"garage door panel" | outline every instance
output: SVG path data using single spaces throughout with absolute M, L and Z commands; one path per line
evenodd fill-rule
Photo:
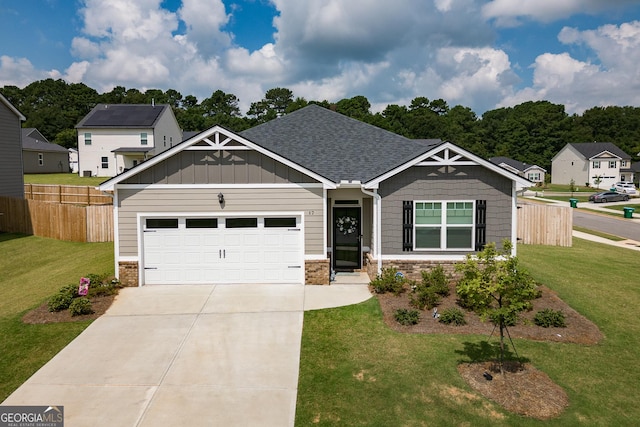
M 302 230 L 281 227 L 265 228 L 260 220 L 260 226 L 229 228 L 224 228 L 224 221 L 218 220 L 219 228 L 184 228 L 185 219 L 182 219 L 179 228 L 151 230 L 143 233 L 143 255 L 145 270 L 145 284 L 249 283 L 271 282 L 302 283 L 304 276 L 301 270 L 304 265 Z

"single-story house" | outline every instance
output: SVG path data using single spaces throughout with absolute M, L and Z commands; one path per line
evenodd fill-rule
M 115 260 L 119 279 L 127 285 L 223 283 L 286 283 L 329 284 L 332 271 L 367 271 L 372 278 L 385 267 L 395 267 L 409 277 L 420 277 L 420 271 L 441 263 L 448 267 L 483 248 L 488 241 L 501 245 L 504 238 L 516 243 L 517 192 L 533 183 L 449 142 L 437 140 L 412 140 L 315 105 L 311 105 L 237 134 L 217 125 L 99 185 L 100 190 L 114 192 Z
M 546 169 L 536 165 L 531 165 L 506 157 L 499 156 L 501 157 L 495 157 L 488 159 L 493 163 L 521 176 L 534 183 L 544 183 L 546 171 Z
M 605 189 L 612 187 L 617 181 L 633 181 L 634 177 L 631 168 L 631 157 L 614 144 L 610 142 L 590 142 L 586 143 L 568 143 L 552 159 L 552 170 L 551 183 L 569 185 L 572 179 L 576 185 L 581 186 L 585 185 Z
M 67 149 L 57 144 L 51 143 L 35 128 L 22 128 L 22 138 L 23 160 L 24 173 L 36 174 L 37 173 L 66 173 L 70 172 L 69 159 L 69 154 Z
M 0 196 L 20 198 L 24 198 L 24 186 L 21 137 L 21 122 L 27 119 L 0 93 Z

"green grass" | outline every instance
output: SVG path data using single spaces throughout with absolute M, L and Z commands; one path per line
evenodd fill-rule
M 588 202 L 589 200 L 589 195 L 574 195 L 573 197 L 569 194 L 565 195 L 567 196 L 546 196 L 543 198 L 548 199 L 560 201 L 564 201 L 568 203 L 570 198 L 577 199 L 579 203 L 580 202 Z
M 74 243 L 23 235 L 0 233 L 0 326 L 0 403 L 37 370 L 88 326 L 90 322 L 77 322 L 41 325 L 29 325 L 22 323 L 21 318 L 28 311 L 38 306 L 65 285 L 79 282 L 80 277 L 92 273 L 112 273 L 114 268 L 113 253 L 113 243 Z
M 379 305 L 375 299 L 353 306 L 305 313 L 296 417 L 296 425 L 357 425 L 376 426 L 399 425 L 411 426 L 436 425 L 500 426 L 633 425 L 640 417 L 640 411 L 636 403 L 640 372 L 636 369 L 640 350 L 640 320 L 637 313 L 640 302 L 640 267 L 636 251 L 575 239 L 573 248 L 542 246 L 518 246 L 519 258 L 537 280 L 556 290 L 567 303 L 598 325 L 607 338 L 596 346 L 515 340 L 517 352 L 547 374 L 568 393 L 570 405 L 559 418 L 542 422 L 514 415 L 476 393 L 462 380 L 456 369 L 458 363 L 473 360 L 489 337 L 476 335 L 412 335 L 393 332 L 383 322 Z
M 70 185 L 91 186 L 93 187 L 98 185 L 107 180 L 109 178 L 103 177 L 80 177 L 79 174 L 69 173 L 56 173 L 54 174 L 24 174 L 24 180 L 25 184 L 49 184 Z
M 585 228 L 576 226 L 575 227 L 574 225 L 573 230 L 585 233 L 608 239 L 614 241 L 622 241 L 627 239 L 621 237 L 598 231 Z
M 640 213 L 640 204 L 635 204 L 631 203 L 629 204 L 621 205 L 617 205 L 607 206 L 607 208 L 620 211 L 623 212 L 625 207 L 629 207 L 634 209 L 634 213 Z

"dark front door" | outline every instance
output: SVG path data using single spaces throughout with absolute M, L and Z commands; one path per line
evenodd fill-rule
M 345 270 L 360 269 L 362 265 L 361 246 L 361 211 L 360 207 L 334 207 L 333 212 L 333 248 L 332 252 L 333 266 L 334 270 Z

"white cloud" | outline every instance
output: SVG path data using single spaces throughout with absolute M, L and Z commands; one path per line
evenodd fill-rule
M 48 78 L 55 70 L 51 72 L 46 72 L 41 70 L 37 70 L 29 60 L 25 58 L 14 58 L 4 55 L 0 56 L 0 86 L 12 85 L 20 87 L 23 87 L 36 80 Z
M 563 43 L 582 45 L 594 53 L 594 59 L 589 62 L 577 60 L 568 53 L 556 54 L 546 53 L 538 56 L 534 65 L 534 77 L 532 87 L 526 88 L 503 100 L 500 105 L 515 105 L 524 101 L 545 99 L 560 104 L 565 104 L 568 112 L 579 113 L 594 106 L 621 105 L 640 105 L 640 74 L 637 65 L 640 61 L 640 22 L 635 21 L 618 26 L 606 25 L 595 30 L 581 31 L 574 28 L 564 28 L 558 36 Z
M 517 25 L 519 23 L 518 18 L 524 17 L 545 22 L 549 22 L 555 20 L 569 17 L 576 14 L 595 14 L 602 11 L 611 10 L 618 10 L 628 5 L 636 4 L 637 0 L 521 0 L 517 1 L 511 0 L 492 0 L 482 7 L 483 16 L 489 19 L 496 19 L 498 25 L 509 26 Z

